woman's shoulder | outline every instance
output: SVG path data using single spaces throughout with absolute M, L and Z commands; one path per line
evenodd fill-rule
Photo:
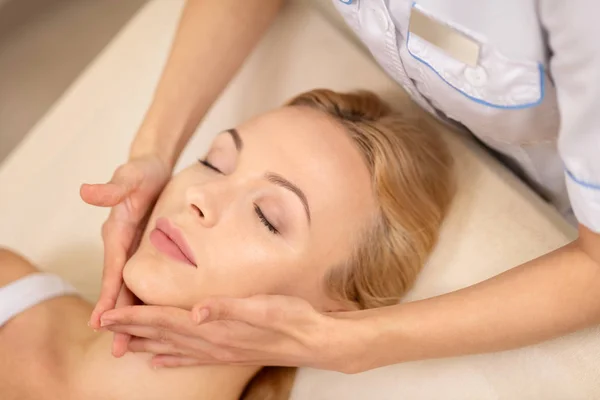
M 0 393 L 7 394 L 9 398 L 66 398 L 65 374 L 73 354 L 67 341 L 82 335 L 84 330 L 90 330 L 84 324 L 91 310 L 91 306 L 78 297 L 60 295 L 61 291 L 56 292 L 56 297 L 52 296 L 35 301 L 35 297 L 40 289 L 44 288 L 45 279 L 40 270 L 22 256 L 8 249 L 0 248 L 0 327 L 0 354 L 4 354 L 0 362 Z M 45 276 L 56 284 L 59 277 Z M 36 376 L 35 380 L 24 380 L 23 376 Z M 32 279 L 36 276 L 40 279 Z
M 5 248 L 0 248 L 0 288 L 28 275 L 38 272 L 40 271 L 32 265 L 29 261 L 15 252 Z
M 83 323 L 78 325 L 85 327 L 85 320 L 91 310 L 91 305 L 79 297 L 75 296 L 76 290 L 58 276 L 42 272 L 24 257 L 8 249 L 0 248 L 0 303 L 6 306 L 0 308 L 0 328 L 5 322 L 8 326 L 14 319 L 28 319 L 28 314 L 36 314 L 35 331 L 42 331 L 46 322 L 56 321 L 60 326 L 67 327 L 61 316 L 66 316 L 69 320 L 81 319 Z M 43 317 L 47 314 L 48 318 Z

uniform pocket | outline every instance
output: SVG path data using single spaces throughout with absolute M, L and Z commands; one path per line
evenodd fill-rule
M 544 68 L 541 64 L 533 62 L 512 60 L 504 56 L 497 50 L 489 46 L 483 45 L 478 65 L 474 67 L 470 66 L 446 56 L 443 52 L 415 35 L 409 34 L 407 40 L 407 50 L 410 56 L 434 72 L 443 82 L 469 99 L 490 107 L 508 109 L 532 107 L 540 104 L 544 96 L 545 86 Z
M 409 31 L 404 48 L 405 52 L 402 60 L 408 64 L 420 63 L 415 68 L 420 69 L 425 68 L 431 71 L 428 77 L 426 72 L 418 74 L 423 78 L 427 86 L 434 90 L 436 84 L 443 84 L 447 85 L 471 101 L 490 107 L 504 109 L 515 109 L 533 107 L 541 103 L 545 93 L 545 75 L 544 68 L 541 63 L 529 60 L 517 60 L 507 57 L 498 49 L 476 34 L 464 28 L 446 21 L 442 21 L 419 7 L 418 11 L 426 15 L 437 24 L 443 24 L 478 43 L 479 47 L 479 58 L 476 66 L 469 65 L 449 55 L 441 48 Z

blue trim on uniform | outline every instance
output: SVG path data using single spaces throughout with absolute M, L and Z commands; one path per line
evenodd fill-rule
M 565 171 L 567 175 L 571 180 L 580 185 L 586 188 L 596 190 L 600 190 L 600 184 L 588 183 L 590 182 L 583 181 L 577 178 L 572 172 L 567 169 L 565 169 Z
M 494 104 L 472 96 L 461 90 L 449 82 L 431 65 L 428 62 L 413 54 L 410 49 L 408 43 L 410 39 L 410 31 L 407 36 L 407 44 L 406 46 L 408 51 L 411 56 L 428 67 L 448 85 L 469 99 L 477 103 L 487 106 L 500 109 L 508 109 L 515 110 L 528 108 L 537 106 L 542 102 L 545 95 L 545 88 L 544 69 L 543 65 L 539 62 L 538 67 L 540 75 L 540 98 L 534 102 L 518 105 L 511 106 Z
M 348 5 L 352 4 L 353 0 L 338 0 L 341 2 Z

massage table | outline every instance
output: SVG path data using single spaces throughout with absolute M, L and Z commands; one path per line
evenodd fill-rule
M 116 167 L 127 159 L 128 147 L 147 109 L 167 55 L 183 4 L 182 0 L 154 0 L 145 5 L 37 124 L 0 167 L 0 244 L 22 253 L 43 269 L 58 273 L 79 289 L 85 298 L 94 301 L 99 293 L 103 254 L 100 228 L 109 211 L 84 204 L 79 197 L 80 183 L 107 181 Z M 490 399 L 600 399 L 600 329 L 596 327 L 534 346 L 498 353 L 405 363 L 353 375 L 309 369 L 300 369 L 291 398 L 295 400 Z M 458 191 L 437 247 L 405 301 L 427 298 L 474 284 L 561 246 L 576 237 L 576 231 L 562 217 L 468 137 L 448 131 L 445 135 L 455 158 Z M 366 87 L 378 93 L 393 93 L 399 102 L 408 101 L 400 88 L 378 66 L 359 45 L 311 4 L 298 0 L 286 5 L 282 14 L 204 120 L 179 161 L 177 170 L 193 162 L 204 153 L 213 135 L 259 112 L 275 107 L 297 93 L 319 86 L 342 91 Z

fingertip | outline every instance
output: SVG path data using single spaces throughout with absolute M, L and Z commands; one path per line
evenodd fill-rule
M 86 183 L 85 183 L 80 186 L 79 192 L 81 199 L 85 201 L 87 203 L 88 203 L 93 199 L 90 199 L 90 189 L 91 185 Z
M 197 324 L 201 324 L 201 323 L 206 321 L 210 315 L 210 310 L 206 307 L 201 307 L 199 308 L 194 308 L 193 312 L 192 313 L 192 317 L 193 321 Z
M 153 356 L 151 360 L 150 359 L 150 364 L 152 368 L 156 369 L 160 368 L 164 366 L 160 356 L 156 355 L 158 356 Z
M 114 358 L 122 358 L 125 354 L 127 352 L 119 352 L 118 350 L 114 349 L 113 350 L 112 354 Z
M 99 299 L 98 299 L 92 312 L 92 318 L 95 322 L 96 320 L 99 325 L 100 323 L 101 317 L 107 312 L 113 309 L 114 308 L 114 304 L 111 305 L 111 302 L 106 301 L 102 296 L 102 294 L 101 294 Z
M 202 309 L 209 309 L 214 308 L 217 304 L 220 298 L 216 297 L 210 297 L 212 298 L 207 298 L 195 304 L 192 308 L 192 313 L 197 312 L 201 310 Z
M 120 358 L 122 357 L 126 354 L 127 350 L 126 348 L 123 348 L 123 346 L 116 343 L 113 343 L 112 350 L 112 355 L 116 358 Z
M 119 358 L 125 355 L 127 352 L 128 345 L 130 336 L 126 334 L 119 333 L 115 333 L 114 336 L 112 346 L 112 353 L 114 357 Z
M 185 366 L 187 365 L 181 358 L 176 356 L 160 355 L 155 355 L 151 361 L 152 366 L 156 369 L 161 368 L 172 368 Z
M 111 352 L 112 356 L 116 358 L 120 358 L 121 356 L 121 351 L 116 343 L 115 344 L 114 340 L 111 348 Z
M 99 185 L 93 184 L 82 184 L 80 188 L 80 196 L 83 201 L 91 205 L 101 205 L 100 202 L 102 200 L 101 193 L 101 189 L 97 190 Z
M 200 309 L 207 306 L 206 305 L 205 303 L 199 303 L 193 306 L 192 307 L 192 311 L 191 309 L 192 314 L 196 312 Z
M 101 312 L 100 312 L 96 309 L 94 309 L 91 314 L 88 322 L 87 325 L 93 329 L 96 330 L 100 328 L 100 318 Z
M 80 196 L 88 204 L 99 206 L 109 206 L 111 207 L 121 202 L 128 193 L 128 190 L 120 185 L 110 182 L 109 183 L 95 184 L 83 184 L 80 188 Z

